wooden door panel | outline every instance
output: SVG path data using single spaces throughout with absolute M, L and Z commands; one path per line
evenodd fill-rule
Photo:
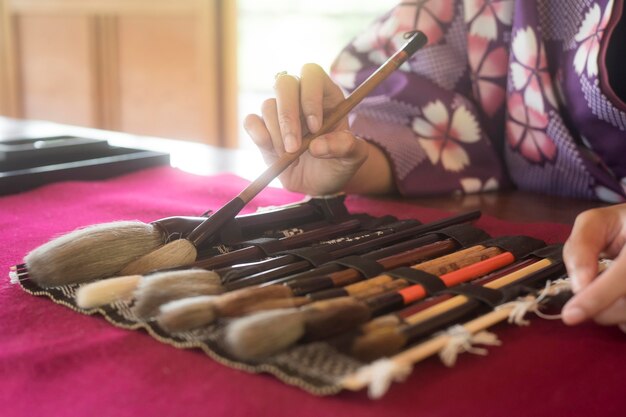
M 154 135 L 201 141 L 205 138 L 215 136 L 211 131 L 214 114 L 210 114 L 203 100 L 206 93 L 206 80 L 213 75 L 204 72 L 212 70 L 199 62 L 197 40 L 198 20 L 191 16 L 158 16 L 123 16 L 118 19 L 119 79 L 120 130 L 147 135 Z
M 30 119 L 43 119 L 76 125 L 93 126 L 97 124 L 97 92 L 94 76 L 94 64 L 95 54 L 93 42 L 93 20 L 87 16 L 71 15 L 67 16 L 53 15 L 26 15 L 16 17 L 17 61 L 19 76 L 19 88 L 21 99 L 21 116 Z

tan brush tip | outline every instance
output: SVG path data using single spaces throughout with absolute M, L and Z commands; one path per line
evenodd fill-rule
M 76 292 L 75 299 L 78 307 L 85 309 L 95 308 L 104 305 L 117 301 L 131 298 L 142 278 L 140 275 L 132 275 L 106 279 L 81 286 Z
M 214 295 L 221 294 L 224 290 L 219 275 L 214 272 L 201 269 L 186 270 L 156 273 L 144 277 L 134 294 L 136 302 L 133 306 L 133 311 L 136 316 L 143 320 L 147 320 L 157 315 L 161 306 L 172 301 L 192 297 L 206 295 Z
M 173 333 L 190 330 L 208 325 L 214 321 L 216 317 L 213 305 L 214 296 L 197 296 L 170 302 L 161 306 L 160 311 L 157 317 L 157 322 L 161 328 L 171 333 Z
M 194 245 L 186 239 L 180 239 L 171 242 L 137 259 L 130 263 L 121 270 L 120 274 L 126 275 L 143 274 L 160 269 L 164 269 L 177 267 L 192 264 L 196 259 L 197 251 Z
M 291 308 L 259 312 L 245 317 L 233 320 L 226 328 L 225 341 L 229 351 L 238 358 L 245 360 L 254 360 L 263 358 L 279 352 L 294 344 L 303 336 L 305 331 L 303 315 L 299 309 Z
M 152 225 L 136 221 L 122 221 L 90 226 L 73 231 L 50 241 L 33 250 L 25 257 L 30 279 L 43 287 L 50 287 L 92 281 L 117 275 L 136 275 L 118 272 L 130 262 L 160 247 L 163 243 L 160 232 Z
M 351 354 L 362 361 L 369 362 L 382 357 L 390 356 L 402 350 L 407 342 L 407 338 L 399 331 L 397 327 L 381 327 L 356 338 L 352 345 Z

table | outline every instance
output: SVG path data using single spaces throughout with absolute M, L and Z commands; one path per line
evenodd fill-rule
M 622 386 L 626 362 L 623 358 L 626 337 L 617 329 L 586 324 L 572 329 L 557 322 L 534 320 L 529 328 L 499 327 L 495 330 L 504 344 L 490 350 L 486 358 L 463 355 L 454 369 L 447 369 L 434 358 L 418 365 L 406 383 L 398 384 L 380 401 L 370 401 L 363 392 L 345 392 L 332 397 L 317 397 L 265 375 L 255 375 L 226 367 L 193 350 L 184 350 L 161 344 L 142 332 L 115 328 L 101 318 L 84 316 L 43 298 L 32 297 L 4 280 L 0 281 L 0 378 L 4 383 L 0 395 L 0 412 L 3 416 L 66 415 L 134 416 L 139 415 L 283 416 L 356 415 L 362 416 L 393 415 L 457 416 L 461 413 L 484 416 L 622 415 L 626 402 Z M 82 225 L 132 218 L 147 221 L 173 214 L 191 214 L 218 207 L 245 184 L 245 179 L 229 175 L 208 178 L 165 167 L 150 169 L 104 181 L 54 184 L 24 193 L 0 198 L 0 241 L 4 242 L 0 258 L 0 269 L 5 271 L 29 250 L 57 234 Z M 575 213 L 594 203 L 549 198 L 522 193 L 506 193 L 475 197 L 434 198 L 405 201 L 354 196 L 347 199 L 350 210 L 365 210 L 376 215 L 389 213 L 429 221 L 449 214 L 445 211 L 481 207 L 488 214 L 477 224 L 492 234 L 528 234 L 554 242 L 565 240 Z M 248 208 L 296 201 L 303 196 L 278 189 L 267 189 Z

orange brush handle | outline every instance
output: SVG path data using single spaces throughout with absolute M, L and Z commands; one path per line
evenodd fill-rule
M 506 252 L 493 257 L 440 276 L 440 279 L 449 287 L 478 278 L 489 273 L 506 266 L 514 262 L 515 258 L 511 252 Z M 411 303 L 423 298 L 427 295 L 425 290 L 421 285 L 417 284 L 398 291 L 403 298 L 405 304 Z

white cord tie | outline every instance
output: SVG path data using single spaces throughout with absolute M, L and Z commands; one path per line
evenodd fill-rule
M 556 320 L 561 319 L 561 314 L 550 315 L 541 312 L 540 308 L 545 299 L 549 297 L 553 297 L 564 291 L 571 289 L 571 284 L 569 280 L 565 279 L 560 279 L 553 282 L 547 280 L 546 285 L 538 296 L 529 295 L 518 300 L 507 303 L 497 307 L 496 310 L 513 307 L 508 318 L 508 323 L 515 324 L 519 326 L 526 326 L 530 324 L 530 321 L 524 318 L 529 312 L 533 313 L 539 317 L 548 320 Z
M 466 352 L 483 356 L 488 353 L 487 349 L 473 346 L 477 344 L 491 346 L 498 346 L 502 344 L 495 334 L 487 331 L 482 331 L 475 334 L 472 334 L 460 325 L 455 325 L 450 328 L 444 333 L 450 337 L 449 342 L 440 350 L 439 355 L 441 360 L 447 367 L 453 367 L 459 354 Z
M 372 399 L 379 399 L 386 393 L 393 382 L 402 382 L 412 373 L 412 365 L 407 363 L 402 363 L 387 358 L 383 358 L 373 362 L 359 371 L 356 378 L 364 384 L 368 385 L 368 396 Z

